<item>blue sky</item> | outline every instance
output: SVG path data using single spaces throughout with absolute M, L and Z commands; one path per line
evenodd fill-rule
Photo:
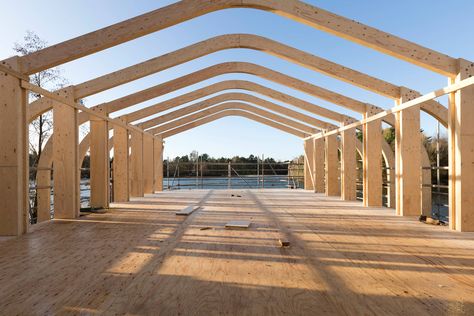
M 446 78 L 426 70 L 271 13 L 249 9 L 232 9 L 209 14 L 164 30 L 69 63 L 62 66 L 64 75 L 73 85 L 217 35 L 232 33 L 250 33 L 267 37 L 396 84 L 410 87 L 425 93 L 446 85 Z M 449 2 L 437 0 L 396 1 L 308 0 L 306 2 L 399 36 L 452 56 L 474 60 L 474 42 L 471 35 L 474 0 L 453 0 Z M 71 38 L 175 2 L 170 0 L 152 1 L 130 1 L 92 0 L 72 1 L 44 0 L 22 0 L 21 11 L 22 15 L 18 15 L 18 4 L 12 1 L 0 0 L 2 10 L 0 60 L 13 55 L 13 43 L 21 40 L 27 30 L 32 30 L 51 44 L 57 43 Z M 254 155 L 264 154 L 279 159 L 290 159 L 302 153 L 302 140 L 242 118 L 231 118 L 223 119 L 167 139 L 165 147 L 165 157 L 183 155 L 195 150 L 215 156 Z M 261 52 L 241 49 L 233 49 L 212 54 L 156 74 L 87 98 L 86 105 L 91 106 L 141 90 L 217 63 L 229 61 L 243 61 L 256 63 L 365 102 L 369 102 L 384 108 L 393 107 L 393 101 Z M 134 110 L 225 79 L 239 79 L 250 80 L 329 108 L 358 117 L 358 114 L 299 92 L 253 76 L 240 74 L 229 74 L 206 81 L 133 107 Z M 427 115 L 422 115 L 422 128 L 430 134 L 434 133 L 436 122 Z

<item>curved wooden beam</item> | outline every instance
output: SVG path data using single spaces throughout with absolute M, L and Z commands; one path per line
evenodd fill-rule
M 210 115 L 200 119 L 177 127 L 173 129 L 167 131 L 157 135 L 162 137 L 163 139 L 196 127 L 204 124 L 209 123 L 218 119 L 229 116 L 237 116 L 244 117 L 249 119 L 260 123 L 280 130 L 287 133 L 291 134 L 300 138 L 304 138 L 308 134 L 297 130 L 282 124 L 275 122 L 254 114 L 241 110 L 225 110 L 220 112 Z
M 321 73 L 393 99 L 400 99 L 400 87 L 398 86 L 349 68 L 278 42 L 264 37 L 250 34 L 229 34 L 215 37 L 202 41 L 135 65 L 110 73 L 75 86 L 75 93 L 78 98 L 82 98 L 167 69 L 210 54 L 227 49 L 240 48 L 250 49 L 264 52 Z
M 31 54 L 22 57 L 23 73 L 30 74 L 68 62 L 120 44 L 183 22 L 205 14 L 223 9 L 241 7 L 258 9 L 272 12 L 311 26 L 315 28 L 379 51 L 447 76 L 454 77 L 457 72 L 455 59 L 446 55 L 379 30 L 305 3 L 294 0 L 279 1 L 273 0 L 222 0 L 204 1 L 184 0 L 104 28 L 55 45 Z
M 204 117 L 213 114 L 227 110 L 240 110 L 252 113 L 265 118 L 291 127 L 298 130 L 311 134 L 317 129 L 297 122 L 279 115 L 269 112 L 248 104 L 240 102 L 228 102 L 217 105 L 215 103 L 211 103 L 206 107 L 200 108 L 190 106 L 167 114 L 163 116 L 162 122 L 166 124 L 147 130 L 150 134 L 158 134 L 168 130 Z
M 283 93 L 266 87 L 250 81 L 238 80 L 228 80 L 219 82 L 193 91 L 165 101 L 152 105 L 131 113 L 122 116 L 126 121 L 131 122 L 142 119 L 172 108 L 178 105 L 182 105 L 213 94 L 227 90 L 244 90 L 261 94 L 273 99 L 301 109 L 316 115 L 338 122 L 346 122 L 355 121 L 355 119 L 348 116 L 328 109 Z M 310 123 L 311 125 L 318 126 L 317 124 Z M 255 100 L 249 102 L 257 103 Z
M 216 104 L 229 101 L 241 101 L 251 103 L 263 107 L 267 109 L 303 122 L 321 129 L 327 129 L 336 128 L 337 126 L 301 113 L 259 98 L 245 93 L 224 93 L 204 100 L 174 111 L 137 124 L 137 126 L 143 129 L 147 129 L 167 121 L 178 118 L 196 111 L 205 109 Z M 154 114 L 164 111 L 163 108 L 157 107 L 156 106 Z M 184 103 L 174 103 L 175 105 L 169 108 L 173 108 L 181 105 Z M 256 111 L 259 109 L 255 107 Z
M 316 56 L 283 44 L 263 37 L 249 34 L 229 34 L 215 37 L 149 60 L 85 82 L 74 87 L 75 95 L 78 99 L 103 91 L 186 62 L 221 50 L 235 48 L 244 48 L 262 51 L 330 76 L 387 97 L 394 99 L 399 99 L 401 95 L 401 87 Z M 447 122 L 447 109 L 436 101 L 431 100 L 423 105 L 425 111 L 443 122 Z M 40 99 L 30 104 L 30 111 L 32 119 L 46 110 L 51 106 L 47 100 Z
M 156 97 L 185 87 L 216 76 L 232 73 L 242 73 L 254 75 L 264 79 L 278 83 L 313 96 L 341 106 L 359 113 L 365 113 L 369 107 L 377 107 L 351 98 L 306 82 L 302 80 L 291 77 L 284 74 L 259 65 L 243 62 L 227 62 L 208 67 L 195 72 L 150 88 L 98 105 L 97 107 L 108 113 L 112 113 L 151 99 Z

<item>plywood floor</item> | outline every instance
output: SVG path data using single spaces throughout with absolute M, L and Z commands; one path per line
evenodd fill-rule
M 303 191 L 278 190 L 202 191 L 164 192 L 118 206 L 105 214 L 91 214 L 76 220 L 55 221 L 38 227 L 35 231 L 20 238 L 0 241 L 0 315 L 86 314 L 177 315 L 420 315 L 474 315 L 474 234 L 450 232 L 446 227 L 424 225 L 411 218 L 396 217 L 390 209 L 364 209 L 360 203 L 348 203 Z M 231 220 L 251 220 L 250 230 L 225 230 L 225 223 Z M 176 216 L 175 211 L 191 203 L 197 203 L 202 207 L 187 217 Z M 278 238 L 286 238 L 292 243 L 290 248 L 279 248 Z

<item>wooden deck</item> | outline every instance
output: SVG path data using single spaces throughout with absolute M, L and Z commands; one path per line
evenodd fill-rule
M 303 191 L 277 190 L 208 191 L 200 190 L 161 193 L 119 205 L 105 214 L 91 214 L 76 220 L 60 220 L 41 225 L 33 232 L 16 239 L 0 241 L 0 315 L 91 314 L 172 315 L 210 315 L 215 314 L 250 315 L 474 315 L 474 233 L 454 233 L 447 228 L 422 224 L 415 219 L 394 216 L 394 210 L 363 208 L 360 203 L 349 203 Z M 223 227 L 230 220 L 250 220 L 252 224 L 248 230 L 227 230 Z M 191 203 L 198 203 L 202 207 L 185 218 L 174 214 Z M 280 248 L 279 238 L 290 240 L 290 248 Z

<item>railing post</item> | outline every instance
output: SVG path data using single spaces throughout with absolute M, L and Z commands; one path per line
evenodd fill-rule
M 228 189 L 232 188 L 231 187 L 231 162 L 228 162 Z

